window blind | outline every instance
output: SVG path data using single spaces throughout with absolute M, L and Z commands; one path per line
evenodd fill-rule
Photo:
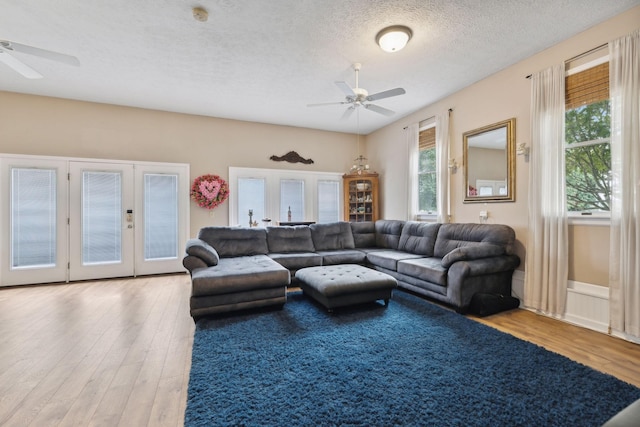
M 609 99 L 609 62 L 601 64 L 577 73 L 567 76 L 565 82 L 565 106 L 566 110 L 574 109 L 582 106 Z
M 178 257 L 178 229 L 179 225 L 178 210 L 178 175 L 152 174 L 144 174 L 144 225 L 145 229 L 144 238 L 145 260 L 160 259 L 173 259 Z
M 419 131 L 419 150 L 423 150 L 430 149 L 435 147 L 435 126 Z

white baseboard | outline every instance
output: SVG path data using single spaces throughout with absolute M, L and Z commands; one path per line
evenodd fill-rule
M 568 285 L 566 309 L 564 315 L 558 318 L 559 319 L 578 326 L 604 333 L 608 333 L 609 325 L 609 290 L 607 287 L 574 281 L 569 281 Z M 521 300 L 521 307 L 523 307 L 524 295 L 524 281 L 525 275 L 523 270 L 515 270 L 512 280 L 512 294 Z

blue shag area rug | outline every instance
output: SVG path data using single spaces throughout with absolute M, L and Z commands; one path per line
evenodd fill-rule
M 377 303 L 338 310 L 331 315 L 300 292 L 289 294 L 284 310 L 241 314 L 211 319 L 201 319 L 196 325 L 185 422 L 186 426 L 541 426 L 598 426 L 640 397 L 640 389 L 537 346 L 473 321 L 404 292 L 396 291 L 387 308 Z

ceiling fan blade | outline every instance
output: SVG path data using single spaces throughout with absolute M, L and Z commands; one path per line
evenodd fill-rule
M 44 77 L 32 68 L 23 63 L 9 54 L 9 53 L 2 49 L 0 49 L 0 62 L 2 62 L 20 74 L 27 78 L 32 79 L 38 79 Z
M 356 108 L 354 104 L 346 109 L 341 118 L 341 120 L 346 120 L 351 116 L 355 109 Z
M 346 104 L 349 102 L 343 101 L 341 102 L 333 102 L 321 103 L 307 104 L 307 107 L 312 107 L 330 105 L 339 105 Z
M 366 100 L 368 101 L 372 101 L 386 98 L 401 95 L 406 93 L 406 91 L 402 88 L 394 88 L 396 89 L 391 89 L 386 91 L 380 92 L 367 96 Z
M 0 47 L 17 52 L 28 54 L 59 62 L 65 63 L 69 65 L 79 66 L 80 64 L 79 60 L 74 56 L 69 55 L 30 46 L 8 41 L 2 40 L 0 43 Z
M 375 112 L 382 114 L 386 116 L 391 116 L 395 114 L 395 112 L 391 110 L 372 104 L 364 104 L 364 107 Z
M 349 84 L 343 81 L 336 81 L 335 83 L 346 96 L 350 99 L 354 99 L 356 98 L 356 94 L 355 93 Z

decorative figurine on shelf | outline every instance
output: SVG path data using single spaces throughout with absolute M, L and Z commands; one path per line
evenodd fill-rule
M 287 217 L 287 221 L 290 222 L 292 221 L 292 214 L 290 206 L 288 208 Z
M 257 221 L 253 221 L 253 210 L 251 209 L 249 209 L 249 214 L 248 212 L 249 218 L 249 227 L 257 227 L 258 224 Z

